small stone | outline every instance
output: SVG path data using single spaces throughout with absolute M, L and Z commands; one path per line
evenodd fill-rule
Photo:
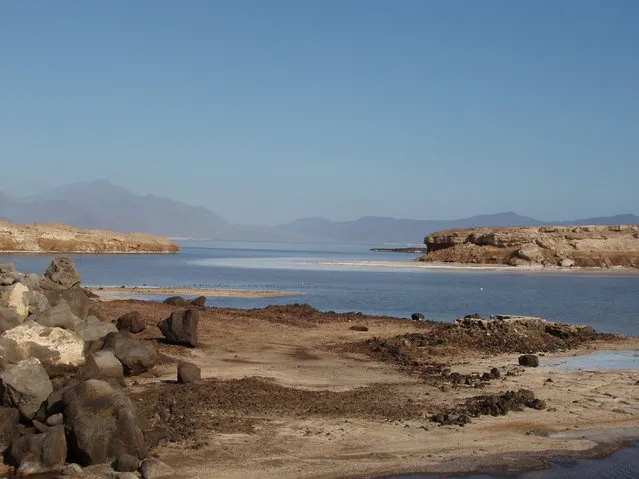
M 62 413 L 58 413 L 48 417 L 46 420 L 46 424 L 49 426 L 54 427 L 52 426 L 62 425 L 64 422 L 64 417 Z
M 143 461 L 140 469 L 142 474 L 142 479 L 155 479 L 167 477 L 175 477 L 175 470 L 166 464 L 156 458 L 150 457 Z
M 518 359 L 519 365 L 529 367 L 538 367 L 539 365 L 539 359 L 537 355 L 530 354 L 524 354 L 526 355 L 521 355 Z
M 122 472 L 132 472 L 137 470 L 140 464 L 140 460 L 136 457 L 130 454 L 124 453 L 114 462 L 113 467 L 115 471 Z
M 71 463 L 66 465 L 62 471 L 62 475 L 69 476 L 79 476 L 83 475 L 83 469 L 79 464 L 75 463 Z
M 185 384 L 195 383 L 201 381 L 201 371 L 200 367 L 195 364 L 189 362 L 183 361 L 178 362 L 177 375 L 177 379 L 178 383 Z

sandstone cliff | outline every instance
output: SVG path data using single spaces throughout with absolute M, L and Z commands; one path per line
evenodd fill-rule
M 121 233 L 103 230 L 85 229 L 79 229 L 56 223 L 48 223 L 23 225 L 0 221 L 0 252 L 16 252 L 39 253 L 57 252 L 76 253 L 177 253 L 179 249 L 178 245 L 164 237 L 141 233 Z
M 618 225 L 612 226 L 508 227 L 461 229 L 442 231 L 428 235 L 424 240 L 429 252 L 419 261 L 450 262 L 485 264 L 499 264 L 519 266 L 532 266 L 536 265 L 553 266 L 605 267 L 618 266 L 639 268 L 639 225 Z

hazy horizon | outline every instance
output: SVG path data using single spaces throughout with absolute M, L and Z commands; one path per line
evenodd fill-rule
M 0 29 L 2 78 L 0 128 L 1 191 L 13 197 L 37 194 L 47 189 L 103 178 L 139 194 L 153 194 L 209 209 L 238 224 L 282 224 L 298 218 L 323 217 L 339 222 L 367 216 L 419 219 L 462 218 L 507 211 L 547 221 L 639 213 L 639 94 L 639 29 L 639 3 L 632 1 L 498 2 L 358 1 L 188 2 L 161 2 L 3 2 L 0 6 Z

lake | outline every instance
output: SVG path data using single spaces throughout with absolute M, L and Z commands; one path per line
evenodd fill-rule
M 639 336 L 639 275 L 556 273 L 468 270 L 440 270 L 415 268 L 403 263 L 419 255 L 369 251 L 374 245 L 343 245 L 183 241 L 178 255 L 72 255 L 85 285 L 118 286 L 161 286 L 294 291 L 304 294 L 296 296 L 254 299 L 238 298 L 210 298 L 208 306 L 252 308 L 275 304 L 303 302 L 325 311 L 359 311 L 369 314 L 408 317 L 414 312 L 422 312 L 427 319 L 446 321 L 471 313 L 530 315 L 572 324 L 586 324 L 600 331 Z M 604 460 L 555 463 L 548 471 L 536 471 L 517 476 L 521 479 L 568 479 L 586 477 L 621 479 L 639 477 L 639 450 L 634 446 Z M 46 255 L 0 255 L 0 262 L 14 262 L 20 271 L 42 273 L 53 257 Z M 343 263 L 390 262 L 399 262 L 396 267 L 352 266 Z M 487 475 L 474 475 L 467 478 L 486 479 Z M 341 266 L 326 265 L 340 262 Z

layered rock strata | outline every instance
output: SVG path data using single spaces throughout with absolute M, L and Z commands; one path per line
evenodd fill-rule
M 25 225 L 0 221 L 0 252 L 53 253 L 65 252 L 70 253 L 178 253 L 179 246 L 165 237 L 141 233 L 124 233 L 92 229 L 81 229 L 55 223 L 48 223 Z
M 420 258 L 421 261 L 511 265 L 520 266 L 605 267 L 618 266 L 632 268 L 639 268 L 639 225 L 619 225 L 615 226 L 564 226 L 542 227 L 502 227 L 447 230 L 428 235 L 424 240 L 428 250 L 428 254 Z

